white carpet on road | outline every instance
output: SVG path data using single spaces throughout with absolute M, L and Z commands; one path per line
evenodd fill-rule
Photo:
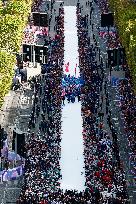
M 61 185 L 61 189 L 66 190 L 66 189 L 71 190 L 76 190 L 81 191 L 85 190 L 85 179 L 84 164 L 83 149 L 82 126 L 81 107 L 81 103 L 77 102 L 77 98 L 75 103 L 67 103 L 65 100 L 65 105 L 62 110 L 62 131 L 61 154 L 61 158 L 60 163 L 62 176 L 62 180 L 60 181 Z M 65 22 L 64 26 L 65 32 L 65 50 L 64 55 L 65 63 L 69 62 L 70 66 L 70 75 L 74 75 L 74 65 L 79 63 L 78 58 L 78 53 L 77 51 L 78 47 L 76 21 L 76 7 L 68 6 L 69 7 L 64 7 L 64 13 L 65 11 L 64 20 Z M 79 73 L 76 74 L 79 75 Z M 65 66 L 64 69 L 65 71 Z
M 78 38 L 77 34 L 76 19 L 76 7 L 74 6 L 64 6 L 64 33 L 65 39 L 64 48 L 65 52 L 64 53 L 64 65 L 68 63 L 69 61 L 69 70 L 71 75 L 75 75 L 75 69 L 77 63 L 77 72 L 76 76 L 78 77 L 79 75 L 79 71 L 78 64 L 79 66 L 78 51 Z M 64 69 L 64 73 L 67 74 L 65 71 L 65 66 Z

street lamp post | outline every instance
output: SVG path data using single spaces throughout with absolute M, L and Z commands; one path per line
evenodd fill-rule
M 35 68 L 35 45 L 31 46 L 33 47 L 33 64 Z
M 129 196 L 130 200 L 130 204 L 133 204 L 133 196 L 131 196 L 133 195 Z
M 17 153 L 17 134 L 15 132 L 15 156 L 16 154 L 15 159 L 15 164 L 16 166 Z

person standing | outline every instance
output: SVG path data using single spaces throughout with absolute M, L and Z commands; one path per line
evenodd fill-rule
M 61 94 L 62 98 L 63 105 L 65 105 L 64 100 L 65 102 L 65 97 L 66 93 L 64 89 L 62 92 L 62 96 Z
M 74 103 L 75 101 L 75 96 L 73 92 L 71 95 L 71 102 Z

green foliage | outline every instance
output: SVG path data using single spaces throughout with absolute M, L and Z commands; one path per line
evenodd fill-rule
M 13 69 L 15 62 L 16 58 L 15 60 L 15 55 L 11 55 L 11 54 L 5 51 L 1 51 L 0 54 L 0 105 L 1 103 L 2 102 L 5 95 L 8 91 L 10 88 L 12 80 L 13 74 L 14 74 Z
M 30 2 L 31 2 L 30 0 L 28 5 L 25 0 L 22 1 L 18 0 L 14 0 L 4 9 L 3 10 L 3 14 L 4 14 L 19 15 L 24 16 L 24 14 L 28 14 L 30 11 L 30 4 L 31 6 Z
M 15 57 L 16 56 L 11 53 L 19 52 L 22 41 L 23 33 L 23 31 L 27 23 L 28 17 L 31 11 L 31 8 L 33 0 L 10 0 L 6 7 L 2 6 L 1 0 L 0 1 L 0 106 L 1 106 L 3 99 L 5 95 L 9 90 L 11 86 L 13 76 L 14 72 L 13 70 L 15 63 Z
M 136 3 L 134 3 L 130 0 L 109 0 L 111 9 L 112 9 L 115 15 L 115 22 L 118 28 L 119 33 L 122 43 L 122 44 L 126 51 L 127 59 L 128 64 L 130 68 L 133 80 L 134 90 L 136 94 Z

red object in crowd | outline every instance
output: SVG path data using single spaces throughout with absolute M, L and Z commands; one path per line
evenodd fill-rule
M 109 176 L 111 176 L 111 174 L 112 174 L 110 170 L 106 169 L 104 169 L 102 170 L 103 174 L 105 174 Z
M 105 176 L 102 177 L 102 180 L 107 183 L 110 183 L 111 181 L 111 177 L 105 175 Z
M 69 67 L 67 65 L 65 71 L 68 72 L 69 72 Z
M 69 61 L 66 65 L 65 63 L 65 71 L 68 72 L 69 72 Z
M 111 182 L 108 186 L 108 188 L 112 189 L 112 185 Z
M 65 96 L 66 94 L 65 90 L 62 91 L 62 96 Z
M 83 129 L 83 133 L 86 133 L 86 129 Z
M 40 204 L 48 204 L 48 201 L 44 200 L 45 201 L 41 201 Z
M 75 76 L 76 74 L 76 66 L 75 68 Z
M 94 192 L 93 188 L 90 187 L 89 189 L 92 194 Z
M 104 166 L 105 162 L 104 160 L 99 160 L 99 162 L 97 164 L 98 167 L 100 167 Z
M 55 35 L 55 39 L 59 39 L 60 37 L 60 35 Z
M 100 129 L 104 128 L 103 127 L 103 123 L 100 123 L 99 126 Z
M 96 171 L 94 175 L 99 178 L 100 178 L 100 172 L 98 171 Z

